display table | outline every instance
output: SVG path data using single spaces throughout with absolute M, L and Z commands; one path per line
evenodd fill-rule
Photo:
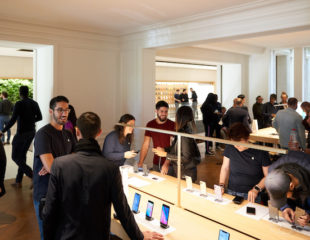
M 181 207 L 189 211 L 213 221 L 214 221 L 258 239 L 280 239 L 278 240 L 287 239 L 306 239 L 308 238 L 304 235 L 289 229 L 286 229 L 277 225 L 264 220 L 255 220 L 235 213 L 238 209 L 247 204 L 249 202 L 245 201 L 240 205 L 232 203 L 225 205 L 218 204 L 193 195 L 185 191 L 181 191 Z M 177 204 L 177 179 L 169 176 L 165 176 L 165 180 L 159 183 L 134 174 L 130 175 L 151 183 L 146 186 L 139 188 L 132 186 L 128 187 L 137 191 L 137 190 L 163 201 L 173 204 Z M 225 198 L 231 199 L 234 197 L 224 193 Z M 182 189 L 187 187 L 185 181 L 182 181 Z M 213 194 L 213 189 L 208 188 L 207 192 Z M 153 172 L 151 173 L 163 177 L 160 173 Z M 194 188 L 199 189 L 199 185 L 193 184 Z
M 154 202 L 154 206 L 153 217 L 159 221 L 161 212 L 161 207 L 163 203 L 170 206 L 170 214 L 168 224 L 176 230 L 164 236 L 166 240 L 188 240 L 193 239 L 197 240 L 208 239 L 218 239 L 219 230 L 221 229 L 225 231 L 230 233 L 230 240 L 246 240 L 255 239 L 244 234 L 222 225 L 213 221 L 207 219 L 198 215 L 177 207 L 143 192 L 130 187 L 129 192 L 128 200 L 130 207 L 132 204 L 135 192 L 141 194 L 141 200 L 139 210 L 145 213 L 146 209 L 147 201 L 150 200 Z M 112 232 L 120 237 L 125 240 L 129 239 L 118 220 L 112 219 L 111 226 L 111 232 Z M 151 230 L 140 224 L 139 225 L 141 231 L 147 231 Z
M 275 146 L 276 148 L 279 143 L 279 136 L 277 133 L 276 129 L 272 127 L 268 127 L 268 128 L 259 129 L 257 132 L 253 133 L 250 134 L 250 136 L 249 140 L 257 142 L 269 143 L 274 144 L 274 148 Z

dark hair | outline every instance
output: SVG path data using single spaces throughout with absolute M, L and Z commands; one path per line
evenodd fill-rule
M 183 91 L 184 92 L 187 90 L 184 88 Z
M 238 94 L 238 98 L 244 99 L 245 97 L 245 95 L 244 94 L 240 94 L 239 96 Z
M 124 136 L 124 131 L 125 127 L 124 126 L 116 125 L 115 124 L 114 128 L 118 135 L 119 141 L 122 145 L 124 142 L 126 138 L 129 142 L 132 142 L 133 140 L 133 133 L 126 136 Z M 133 115 L 129 114 L 126 114 L 122 115 L 119 121 L 119 123 L 123 123 L 127 124 L 129 121 L 134 120 L 135 120 L 135 117 Z
M 72 124 L 75 128 L 76 124 L 77 119 L 75 110 L 73 106 L 71 105 L 69 105 L 70 112 L 68 116 L 68 120 L 71 121 Z
M 176 91 L 181 91 L 178 89 L 176 89 Z
M 288 106 L 293 106 L 297 105 L 298 101 L 296 98 L 289 98 L 288 101 Z
M 20 96 L 24 97 L 28 97 L 29 91 L 29 90 L 28 86 L 22 86 L 19 88 L 19 92 Z
M 244 126 L 245 125 L 239 122 L 235 122 L 237 123 L 232 124 L 228 131 L 228 135 L 229 139 L 231 139 L 235 141 L 241 141 L 242 139 L 246 140 L 249 139 L 250 133 L 248 129 Z
M 8 97 L 8 93 L 5 91 L 4 90 L 1 94 L 6 98 Z
M 195 124 L 193 112 L 191 107 L 187 106 L 182 106 L 177 110 L 176 117 L 176 131 L 178 131 L 182 129 L 189 123 L 191 123 L 193 129 L 196 130 L 196 126 Z
M 49 105 L 50 109 L 54 109 L 57 103 L 60 102 L 64 102 L 69 103 L 69 100 L 64 96 L 57 96 L 55 97 L 50 100 L 50 104 Z
M 276 100 L 277 100 L 277 95 L 275 94 L 271 94 L 270 96 L 270 100 L 272 98 Z
M 303 109 L 305 109 L 308 114 L 310 111 L 310 103 L 306 101 L 302 103 L 300 107 Z
M 155 108 L 156 106 L 156 110 L 161 109 L 159 108 L 163 107 L 169 108 L 169 106 L 167 102 L 162 100 L 157 102 Z
M 256 101 L 260 98 L 262 97 L 260 95 L 256 97 Z
M 77 120 L 77 126 L 81 133 L 83 138 L 88 139 L 92 138 L 94 139 L 99 132 L 101 127 L 101 122 L 100 118 L 96 113 L 90 112 L 84 112 Z

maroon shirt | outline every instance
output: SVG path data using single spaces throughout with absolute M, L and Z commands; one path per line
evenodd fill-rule
M 148 136 L 152 138 L 154 148 L 159 147 L 165 148 L 170 146 L 170 139 L 172 135 L 162 133 L 147 131 L 145 131 L 145 136 Z M 175 123 L 172 121 L 168 119 L 167 120 L 164 124 L 158 124 L 156 121 L 156 119 L 154 119 L 149 122 L 148 122 L 146 127 L 160 129 L 164 130 L 175 131 Z M 153 163 L 153 164 L 158 165 L 159 165 L 159 156 L 155 155 L 154 154 Z M 166 158 L 161 158 L 161 167 L 164 163 Z

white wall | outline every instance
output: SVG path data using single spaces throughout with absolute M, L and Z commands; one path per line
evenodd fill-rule
M 19 78 L 32 79 L 33 77 L 33 58 L 25 57 L 2 56 L 0 56 L 0 57 L 0 78 Z
M 226 107 L 227 111 L 233 104 L 233 99 L 237 97 L 241 92 L 242 87 L 241 86 L 241 74 L 242 76 L 241 68 L 241 64 L 224 64 L 222 67 L 222 106 Z

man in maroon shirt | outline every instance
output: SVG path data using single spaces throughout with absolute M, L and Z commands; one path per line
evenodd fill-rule
M 142 167 L 143 163 L 148 152 L 149 146 L 152 138 L 154 148 L 160 148 L 162 149 L 170 146 L 170 140 L 172 135 L 161 133 L 149 131 L 145 131 L 145 135 L 143 144 L 141 150 L 140 156 L 139 167 Z M 146 127 L 172 131 L 175 131 L 175 123 L 167 118 L 169 106 L 167 102 L 163 101 L 159 101 L 156 105 L 156 109 L 157 117 L 149 122 L 148 122 Z M 161 158 L 154 154 L 153 163 L 153 170 L 166 174 L 173 175 L 173 169 L 171 166 L 169 169 L 170 161 L 165 158 Z

